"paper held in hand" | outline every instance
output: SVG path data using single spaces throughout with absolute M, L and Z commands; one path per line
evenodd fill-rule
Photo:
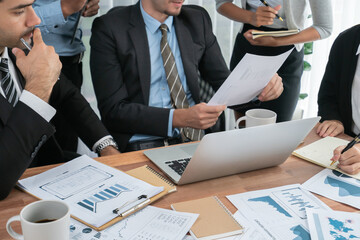
M 293 50 L 293 48 L 277 56 L 261 56 L 247 53 L 242 59 L 210 100 L 207 105 L 221 105 L 232 106 L 247 103 L 257 97 L 266 86 Z
M 280 37 L 292 35 L 296 34 L 300 31 L 297 29 L 292 29 L 294 30 L 275 31 L 265 31 L 253 30 L 252 33 L 252 38 L 254 39 L 267 36 L 276 37 Z

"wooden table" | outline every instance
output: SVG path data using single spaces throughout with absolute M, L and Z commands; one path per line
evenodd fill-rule
M 237 209 L 225 198 L 228 195 L 245 192 L 276 187 L 290 184 L 303 183 L 310 178 L 324 169 L 319 166 L 300 159 L 291 155 L 285 162 L 279 166 L 255 171 L 209 180 L 177 187 L 178 191 L 170 194 L 159 200 L 153 204 L 155 206 L 170 209 L 170 204 L 205 197 L 217 195 L 233 214 Z M 18 215 L 22 208 L 26 205 L 36 200 L 34 197 L 17 189 L 13 189 L 9 196 L 4 200 L 0 202 L 0 240 L 11 239 L 6 230 L 6 222 L 11 216 Z M 129 170 L 147 164 L 158 170 L 143 154 L 141 150 L 137 152 L 127 153 L 115 156 L 96 158 L 101 162 L 124 171 Z M 330 207 L 335 210 L 349 211 L 356 211 L 357 209 L 334 201 L 321 196 L 317 196 Z M 56 165 L 47 166 L 28 169 L 21 178 L 25 178 L 37 174 L 56 166 Z M 313 129 L 300 147 L 304 146 L 316 140 L 320 139 Z M 16 231 L 19 231 L 20 225 L 16 223 L 12 225 Z M 344 135 L 340 136 L 345 139 L 351 139 L 350 137 Z

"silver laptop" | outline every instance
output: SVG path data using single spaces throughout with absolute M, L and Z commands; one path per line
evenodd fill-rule
M 200 142 L 181 145 L 176 145 L 164 148 L 154 149 L 144 151 L 144 154 L 168 176 L 177 184 L 180 185 L 223 176 L 275 166 L 284 162 L 292 152 L 301 142 L 320 119 L 319 116 L 314 118 L 304 119 L 260 126 L 214 133 L 205 135 Z

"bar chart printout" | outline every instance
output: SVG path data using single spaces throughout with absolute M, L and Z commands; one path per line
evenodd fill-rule
M 100 227 L 117 216 L 112 211 L 119 207 L 119 212 L 123 212 L 139 204 L 149 198 L 163 191 L 163 187 L 156 187 L 118 170 L 100 163 L 84 155 L 58 167 L 54 168 L 40 174 L 19 181 L 21 187 L 32 194 L 42 199 L 49 199 L 62 200 L 69 204 L 72 215 L 96 227 Z M 140 200 L 137 198 L 142 195 L 148 196 Z
M 255 227 L 257 232 L 261 233 L 264 237 L 264 239 L 283 239 L 310 240 L 310 233 L 307 224 L 307 220 L 306 209 L 329 209 L 325 204 L 306 190 L 301 188 L 299 184 L 295 184 L 269 189 L 243 193 L 227 196 L 228 199 L 237 207 L 239 212 Z

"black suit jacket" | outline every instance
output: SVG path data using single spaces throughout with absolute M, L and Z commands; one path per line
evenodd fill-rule
M 15 107 L 12 107 L 4 97 L 0 93 L 0 199 L 5 198 L 27 167 L 32 166 L 38 166 L 63 162 L 63 153 L 53 136 L 55 129 L 53 126 L 20 100 Z M 109 134 L 88 103 L 75 86 L 62 75 L 60 80 L 54 86 L 49 102 L 56 110 L 67 118 L 69 124 L 74 127 L 82 140 L 91 148 L 96 141 Z M 20 72 L 16 68 L 19 78 L 23 88 L 25 86 L 25 82 Z M 14 64 L 15 62 L 14 57 L 9 49 L 9 54 Z
M 93 83 L 98 102 L 98 106 L 104 123 L 112 135 L 116 138 L 121 150 L 124 150 L 131 136 L 136 133 L 154 135 L 166 137 L 169 117 L 169 109 L 149 107 L 150 75 L 150 57 L 145 25 L 140 9 L 139 3 L 131 6 L 115 9 L 95 20 L 92 27 L 90 63 Z M 210 17 L 204 9 L 198 6 L 184 5 L 179 16 L 174 17 L 174 24 L 188 86 L 195 102 L 199 104 L 199 75 L 212 86 L 214 90 L 217 90 L 230 73 L 223 58 L 215 36 L 213 35 Z
M 322 117 L 321 121 L 330 120 L 338 120 L 342 122 L 344 126 L 346 134 L 354 136 L 352 129 L 352 112 L 351 95 L 352 85 L 356 69 L 358 58 L 359 55 L 356 55 L 360 42 L 360 25 L 357 25 L 339 34 L 332 47 L 324 76 L 320 88 L 318 96 L 318 104 L 319 108 L 318 115 Z

